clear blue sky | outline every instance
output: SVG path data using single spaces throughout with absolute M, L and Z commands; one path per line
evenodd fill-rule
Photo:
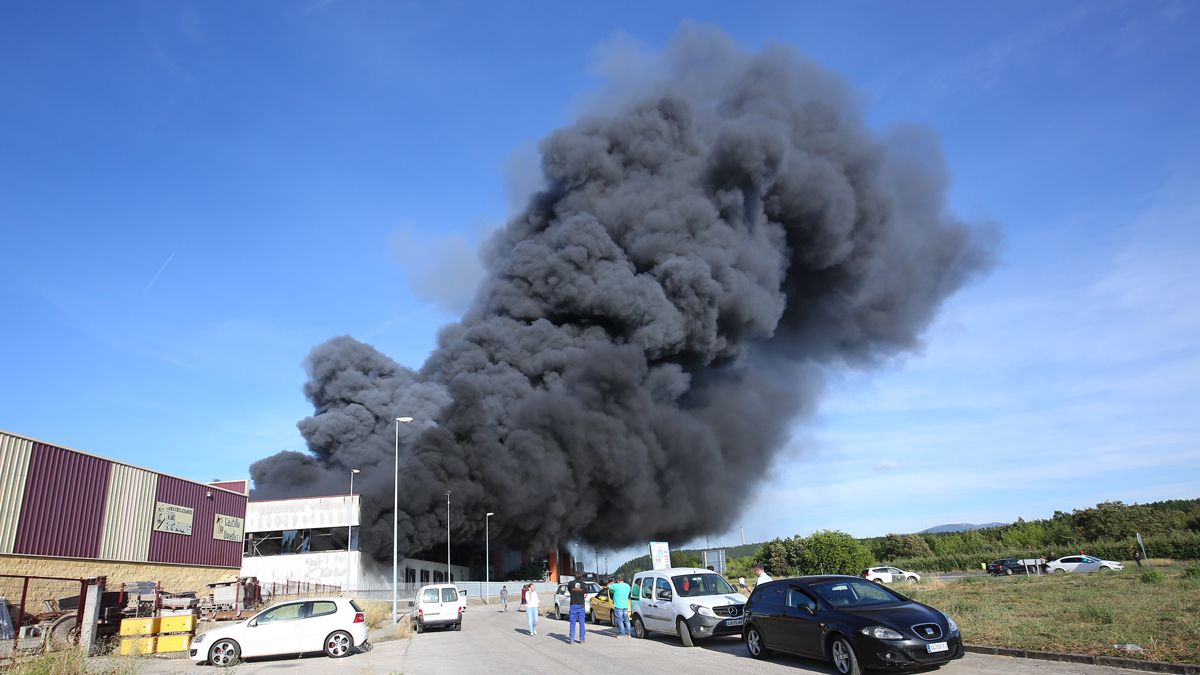
M 924 350 L 881 371 L 836 377 L 817 420 L 801 427 L 742 519 L 748 541 L 833 527 L 861 536 L 916 530 L 939 523 L 1040 517 L 1102 501 L 1200 497 L 1200 189 L 1200 6 L 1190 2 L 808 3 L 429 3 L 312 2 L 6 3 L 0 11 L 0 355 L 0 428 L 199 480 L 245 477 L 250 462 L 279 450 L 304 448 L 294 423 L 312 411 L 301 393 L 307 351 L 332 335 L 351 334 L 415 368 L 425 360 L 439 325 L 456 318 L 478 269 L 472 249 L 536 186 L 536 140 L 571 120 L 604 80 L 598 65 L 615 43 L 659 50 L 685 19 L 716 24 L 750 50 L 772 41 L 788 43 L 847 78 L 859 92 L 872 127 L 911 121 L 936 130 L 952 172 L 951 207 L 972 221 L 999 224 L 1000 264 L 990 276 L 954 298 L 928 333 Z

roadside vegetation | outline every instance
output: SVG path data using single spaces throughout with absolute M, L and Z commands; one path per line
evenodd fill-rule
M 942 583 L 934 579 L 923 579 L 920 584 L 896 587 L 899 592 L 950 614 L 960 626 L 966 643 L 981 645 L 1095 655 L 1105 655 L 1182 663 L 1200 663 L 1200 566 L 1175 567 L 1133 569 L 1124 572 L 1003 577 L 969 577 L 957 582 Z

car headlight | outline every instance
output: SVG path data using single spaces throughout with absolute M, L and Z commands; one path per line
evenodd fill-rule
M 206 634 L 199 634 L 201 635 L 197 635 L 192 641 L 192 644 L 197 644 L 204 641 Z
M 904 636 L 895 630 L 881 626 L 873 626 L 860 629 L 860 633 L 866 636 L 882 640 L 903 640 Z
M 956 633 L 960 631 L 959 627 L 956 623 L 948 614 L 943 614 L 946 619 L 950 633 Z
M 710 607 L 694 604 L 690 605 L 690 607 L 695 613 L 703 616 L 712 617 L 716 617 L 715 613 L 709 608 Z

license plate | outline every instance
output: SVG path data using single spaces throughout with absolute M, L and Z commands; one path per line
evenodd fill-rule
M 943 652 L 948 651 L 948 646 L 947 642 L 939 642 L 935 643 L 927 643 L 927 652 L 932 653 Z
M 740 618 L 735 619 L 730 619 L 726 621 L 726 625 L 731 626 L 739 626 L 744 624 L 744 619 Z

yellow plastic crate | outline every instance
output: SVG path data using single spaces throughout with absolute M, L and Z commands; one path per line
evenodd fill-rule
M 196 623 L 195 615 L 181 615 L 179 616 L 166 616 L 159 618 L 160 626 L 157 632 L 162 633 L 182 633 L 194 631 Z
M 156 653 L 162 653 L 180 652 L 189 650 L 193 636 L 188 634 L 182 634 L 178 635 L 162 635 L 157 638 L 157 642 Z
M 157 638 L 153 637 L 145 637 L 135 638 L 127 637 L 121 639 L 119 654 L 124 656 L 133 655 L 148 655 L 155 653 Z
M 160 618 L 134 618 L 132 619 L 123 619 L 120 626 L 120 636 L 126 636 L 153 635 L 159 632 Z

